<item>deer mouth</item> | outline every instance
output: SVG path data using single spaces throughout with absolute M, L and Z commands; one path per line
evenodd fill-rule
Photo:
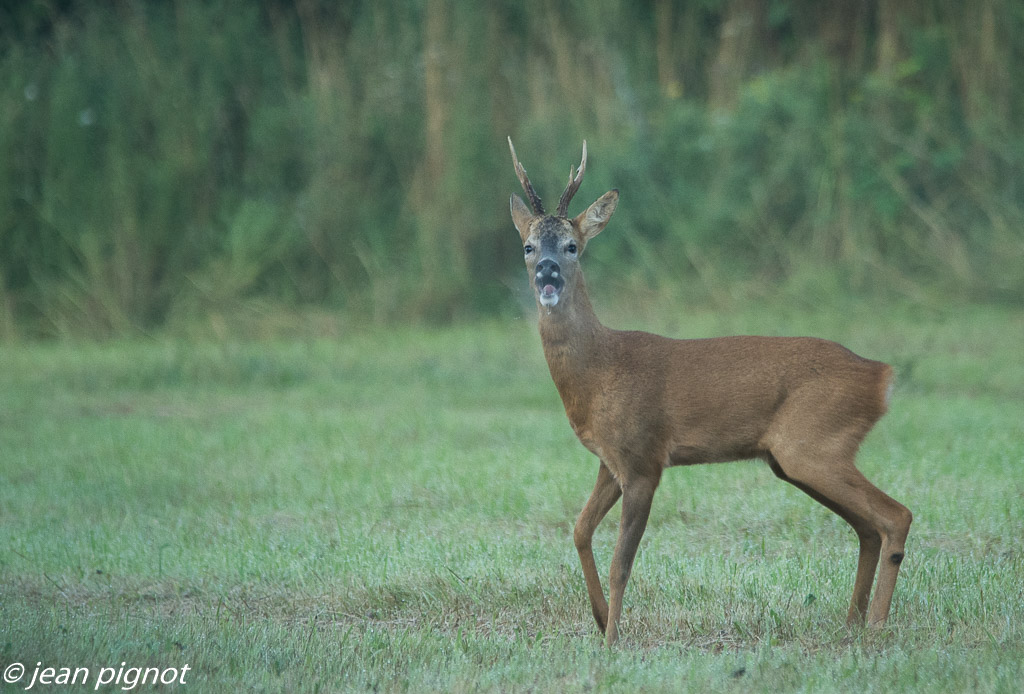
M 553 307 L 558 303 L 562 286 L 560 283 L 543 282 L 545 283 L 538 282 L 538 294 L 540 303 L 546 307 Z
M 536 287 L 540 303 L 546 307 L 553 307 L 558 303 L 561 291 L 564 286 L 564 282 L 558 272 L 547 275 L 538 275 L 536 279 Z

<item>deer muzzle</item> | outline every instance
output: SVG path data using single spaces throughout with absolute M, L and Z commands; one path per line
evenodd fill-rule
M 540 303 L 544 306 L 549 307 L 555 306 L 558 302 L 560 293 L 564 285 L 564 280 L 558 263 L 552 258 L 544 257 L 536 264 L 535 285 L 537 289 Z

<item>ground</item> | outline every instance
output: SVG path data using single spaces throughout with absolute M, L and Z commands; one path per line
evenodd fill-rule
M 608 652 L 596 633 L 572 541 L 572 525 L 593 484 L 598 462 L 575 441 L 544 364 L 530 317 L 445 329 L 368 330 L 337 339 L 200 343 L 174 341 L 6 345 L 0 353 L 0 667 L 87 667 L 190 668 L 183 691 L 658 691 L 1019 691 L 1024 669 L 1024 369 L 1020 349 L 1024 315 L 1019 310 L 973 307 L 954 310 L 867 306 L 853 311 L 769 310 L 628 316 L 615 327 L 647 328 L 678 337 L 744 333 L 819 335 L 894 365 L 899 379 L 890 412 L 869 436 L 858 460 L 866 475 L 916 514 L 888 628 L 873 634 L 843 627 L 856 564 L 857 539 L 843 522 L 755 462 L 669 470 L 663 479 L 629 587 L 619 646 Z M 594 537 L 598 563 L 606 574 L 618 518 L 616 507 Z

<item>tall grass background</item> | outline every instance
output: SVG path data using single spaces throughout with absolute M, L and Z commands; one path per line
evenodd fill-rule
M 895 294 L 928 303 L 1024 301 L 1024 96 L 1013 71 L 1024 62 L 1024 6 L 1011 0 L 826 3 L 801 0 L 526 2 L 239 0 L 101 3 L 43 0 L 0 3 L 0 336 L 113 335 L 221 324 L 266 312 L 321 307 L 349 322 L 445 321 L 512 310 L 521 270 L 506 200 L 517 187 L 503 139 L 510 134 L 542 197 L 557 195 L 585 137 L 591 154 L 579 207 L 614 186 L 623 192 L 613 229 L 588 251 L 594 287 L 670 293 L 676 298 L 732 303 L 777 292 L 812 304 L 821 295 Z

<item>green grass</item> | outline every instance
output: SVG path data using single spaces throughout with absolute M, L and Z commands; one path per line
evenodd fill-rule
M 823 335 L 898 366 L 901 376 L 893 407 L 866 442 L 859 459 L 863 472 L 916 513 L 888 629 L 871 634 L 842 627 L 856 560 L 856 537 L 840 520 L 754 462 L 670 470 L 664 477 L 628 591 L 620 645 L 606 651 L 594 628 L 571 536 L 572 524 L 593 484 L 597 463 L 574 439 L 546 370 L 532 319 L 429 330 L 365 333 L 337 340 L 207 344 L 176 342 L 16 345 L 0 347 L 0 668 L 12 662 L 58 667 L 192 667 L 182 691 L 681 691 L 1016 692 L 1024 678 L 1024 367 L 1021 355 L 1024 315 L 1018 310 L 968 307 L 942 313 L 878 305 L 829 312 L 789 310 L 648 315 L 608 323 L 690 336 L 749 332 Z M 595 536 L 597 559 L 606 573 L 618 515 L 615 508 Z

